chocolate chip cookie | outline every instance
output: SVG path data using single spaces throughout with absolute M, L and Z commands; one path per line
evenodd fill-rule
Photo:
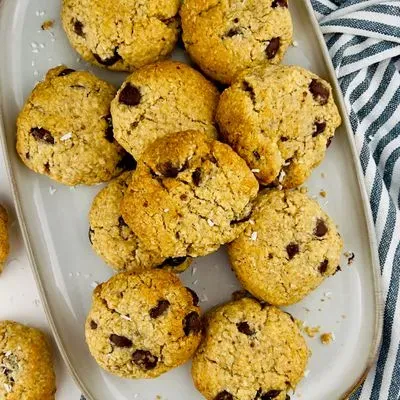
M 195 385 L 207 400 L 288 400 L 287 391 L 295 388 L 303 375 L 307 364 L 309 353 L 305 341 L 296 325 L 288 314 L 274 307 L 261 304 L 254 299 L 245 298 L 220 306 L 206 315 L 205 328 L 205 336 L 193 360 L 192 369 L 192 374 Z
M 245 227 L 252 205 L 252 201 L 258 193 L 258 183 L 244 161 L 228 146 L 210 138 L 203 132 L 188 131 L 169 135 L 159 139 L 150 146 L 139 160 L 138 165 L 121 205 L 123 218 L 147 248 L 165 258 L 171 257 L 202 256 L 217 250 L 222 244 L 230 242 L 238 236 Z
M 0 273 L 1 273 L 4 267 L 4 263 L 6 262 L 9 252 L 9 247 L 8 224 L 8 217 L 7 212 L 4 207 L 0 204 Z
M 156 253 L 148 251 L 139 241 L 136 235 L 128 226 L 121 215 L 120 204 L 130 182 L 132 174 L 131 172 L 125 172 L 111 182 L 97 194 L 92 204 L 89 216 L 90 225 L 89 232 L 89 237 L 93 248 L 99 256 L 103 258 L 105 262 L 118 271 L 129 271 L 138 272 L 154 268 L 159 268 L 168 269 L 174 272 L 182 272 L 191 264 L 191 258 L 187 257 L 172 258 L 166 259 L 160 258 Z
M 216 137 L 216 129 L 214 125 L 214 118 L 219 96 L 217 89 L 198 72 L 186 65 L 178 62 L 166 61 L 145 67 L 132 74 L 124 83 L 112 103 L 111 109 L 116 139 L 123 147 L 137 159 L 141 156 L 146 147 L 156 139 L 167 134 L 187 130 L 195 130 L 208 133 L 211 137 Z
M 4 400 L 54 400 L 56 391 L 55 380 L 55 374 L 53 368 L 50 347 L 44 334 L 38 330 L 10 321 L 2 321 L 0 324 L 0 398 Z
M 83 59 L 101 67 L 119 71 L 132 71 L 145 65 L 155 62 L 168 56 L 173 50 L 179 34 L 179 22 L 177 14 L 180 4 L 180 0 L 144 0 L 139 2 L 135 0 L 115 0 L 111 1 L 97 0 L 63 0 L 62 15 L 62 21 L 64 29 L 73 48 L 80 54 Z
M 309 71 L 297 66 L 272 66 L 264 64 L 253 68 L 240 75 L 231 87 L 222 94 L 217 113 L 217 118 L 224 140 L 234 148 L 254 172 L 262 185 L 272 184 L 286 188 L 292 188 L 302 184 L 323 159 L 336 129 L 342 122 L 333 98 L 332 91 L 329 83 Z
M 86 322 L 86 339 L 91 353 L 101 367 L 118 376 L 130 378 L 153 378 L 186 362 L 196 351 L 202 336 L 202 326 L 197 295 L 190 289 L 185 288 L 174 274 L 161 270 L 154 270 L 135 274 L 126 272 L 118 274 L 96 288 L 93 294 L 93 303 Z
M 230 259 L 233 269 L 244 288 L 256 297 L 273 305 L 288 305 L 298 302 L 324 281 L 325 278 L 334 274 L 337 270 L 340 259 L 343 243 L 334 223 L 320 207 L 318 203 L 299 191 L 279 190 L 274 189 L 260 193 L 255 203 L 252 213 L 250 223 L 239 237 L 229 245 L 228 250 Z
M 220 1 L 212 0 L 186 0 L 183 4 L 180 13 L 182 21 L 183 39 L 187 52 L 206 74 L 214 79 L 226 84 L 231 83 L 236 75 L 244 69 L 263 62 L 270 64 L 279 64 L 292 40 L 292 22 L 288 6 L 288 0 L 252 0 L 248 1 L 232 0 L 224 0 Z
M 46 175 L 59 182 L 68 185 L 86 184 L 91 185 L 107 181 L 118 175 L 125 169 L 130 169 L 134 163 L 132 157 L 123 150 L 114 139 L 112 123 L 110 112 L 110 104 L 116 92 L 115 87 L 85 71 L 75 71 L 64 66 L 49 70 L 44 81 L 40 83 L 34 88 L 18 118 L 17 125 L 17 150 L 21 159 L 27 167 L 36 172 Z

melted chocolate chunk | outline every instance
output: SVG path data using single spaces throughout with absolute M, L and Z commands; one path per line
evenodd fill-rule
M 278 37 L 271 39 L 265 51 L 267 58 L 270 59 L 274 58 L 278 51 L 280 47 L 280 38 Z
M 133 85 L 128 82 L 125 86 L 121 91 L 119 95 L 119 102 L 128 106 L 137 106 L 141 101 L 142 96 L 140 91 L 137 87 Z
M 115 64 L 122 59 L 118 52 L 118 48 L 115 48 L 114 51 L 113 55 L 111 57 L 104 59 L 103 59 L 97 54 L 93 53 L 93 55 L 98 63 L 105 66 L 111 66 Z
M 198 306 L 199 302 L 199 298 L 195 291 L 190 288 L 186 287 L 187 291 L 191 294 L 193 300 L 193 304 L 194 306 Z
M 328 229 L 323 219 L 318 219 L 314 231 L 314 235 L 318 237 L 322 237 L 325 236 L 328 231 Z
M 189 336 L 191 332 L 195 334 L 201 332 L 202 328 L 202 324 L 201 319 L 198 313 L 193 311 L 187 315 L 186 316 L 183 321 L 183 329 L 186 336 Z
M 91 320 L 90 323 L 90 328 L 93 330 L 97 329 L 98 325 L 95 321 Z
M 132 341 L 128 338 L 114 334 L 111 334 L 109 338 L 110 342 L 114 344 L 116 346 L 121 348 L 130 347 L 132 346 Z
M 84 37 L 86 36 L 84 32 L 83 31 L 83 27 L 84 27 L 83 23 L 78 20 L 74 19 L 72 20 L 73 28 L 74 32 L 79 36 Z
M 136 161 L 132 155 L 128 153 L 125 153 L 121 159 L 117 164 L 116 167 L 123 170 L 132 171 L 130 170 L 135 170 L 137 166 L 137 162 Z
M 145 350 L 137 350 L 132 354 L 132 359 L 135 364 L 141 368 L 145 370 L 150 370 L 155 368 L 158 362 L 158 357 L 152 355 L 149 351 Z
M 70 74 L 74 72 L 77 72 L 73 69 L 67 68 L 63 70 L 57 75 L 60 77 L 62 77 Z
M 31 128 L 30 133 L 36 140 L 44 142 L 48 144 L 54 144 L 55 142 L 54 138 L 49 131 L 43 128 L 35 127 L 33 128 Z
M 153 307 L 150 311 L 149 313 L 151 318 L 156 319 L 167 311 L 170 305 L 170 302 L 167 300 L 159 300 L 157 306 Z
M 324 105 L 327 104 L 330 94 L 329 90 L 325 87 L 323 83 L 316 79 L 312 79 L 312 80 L 309 86 L 309 89 L 313 96 L 314 100 L 320 104 L 320 105 Z
M 238 331 L 248 336 L 254 335 L 255 331 L 251 329 L 248 323 L 249 322 L 244 321 L 236 324 Z
M 289 260 L 293 259 L 294 256 L 299 253 L 299 245 L 295 243 L 290 243 L 286 248 L 288 256 L 289 256 Z
M 314 137 L 315 137 L 324 132 L 326 127 L 326 123 L 325 121 L 321 121 L 321 122 L 316 121 L 314 124 L 314 131 L 312 135 Z
M 213 399 L 216 400 L 234 400 L 234 397 L 227 391 L 225 390 L 221 392 Z
M 328 265 L 329 263 L 327 259 L 326 259 L 322 262 L 321 263 L 318 268 L 320 273 L 323 274 L 327 271 Z

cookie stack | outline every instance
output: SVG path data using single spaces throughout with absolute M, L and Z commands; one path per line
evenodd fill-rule
M 101 367 L 118 376 L 132 378 L 154 378 L 194 357 L 192 371 L 194 383 L 205 398 L 212 400 L 287 400 L 304 373 L 310 353 L 292 317 L 275 307 L 297 303 L 337 270 L 343 243 L 334 223 L 315 201 L 298 189 L 321 161 L 341 120 L 328 82 L 301 67 L 279 65 L 292 41 L 292 24 L 287 0 L 256 0 L 244 1 L 185 0 L 142 1 L 63 0 L 62 22 L 71 44 L 86 61 L 111 70 L 133 72 L 118 90 L 90 73 L 61 66 L 49 71 L 44 81 L 35 87 L 18 119 L 17 150 L 23 162 L 31 169 L 67 185 L 108 183 L 94 199 L 89 216 L 89 238 L 94 250 L 117 274 L 94 290 L 93 304 L 86 322 L 86 338 L 91 353 Z M 250 296 L 217 307 L 202 318 L 196 293 L 182 285 L 176 274 L 188 268 L 193 259 L 216 251 L 226 244 L 234 273 Z M 178 39 L 181 18 L 182 37 L 187 53 L 205 75 L 183 63 L 162 60 L 172 52 Z M 205 76 L 228 86 L 221 94 Z

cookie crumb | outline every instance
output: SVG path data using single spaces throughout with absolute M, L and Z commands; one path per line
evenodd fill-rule
M 334 340 L 335 338 L 333 333 L 329 332 L 330 333 L 324 333 L 320 335 L 320 339 L 322 344 L 327 345 L 331 344 Z
M 325 178 L 326 176 L 326 175 L 323 171 L 321 174 L 321 178 Z
M 327 194 L 328 193 L 324 190 L 321 190 L 319 193 L 320 196 L 324 198 L 326 198 Z
M 54 20 L 47 20 L 42 23 L 41 28 L 43 30 L 48 30 L 52 28 L 53 28 L 54 24 Z
M 320 326 L 311 327 L 306 325 L 306 322 L 296 319 L 296 324 L 300 330 L 307 334 L 310 338 L 312 338 L 316 336 L 319 332 L 320 330 Z
M 348 261 L 347 259 L 347 264 L 350 265 L 354 262 L 355 256 L 354 252 L 346 252 L 344 253 L 345 257 L 347 257 Z
M 300 189 L 300 192 L 303 194 L 307 194 L 308 192 L 308 188 L 304 186 L 303 185 Z

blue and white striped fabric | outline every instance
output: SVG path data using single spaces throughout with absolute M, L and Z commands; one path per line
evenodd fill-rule
M 400 1 L 364 0 L 311 0 L 327 44 L 344 97 L 352 126 L 368 192 L 377 235 L 385 304 L 383 341 L 378 360 L 362 387 L 358 389 L 351 399 L 376 400 L 400 400 L 400 295 L 399 291 L 400 275 Z

